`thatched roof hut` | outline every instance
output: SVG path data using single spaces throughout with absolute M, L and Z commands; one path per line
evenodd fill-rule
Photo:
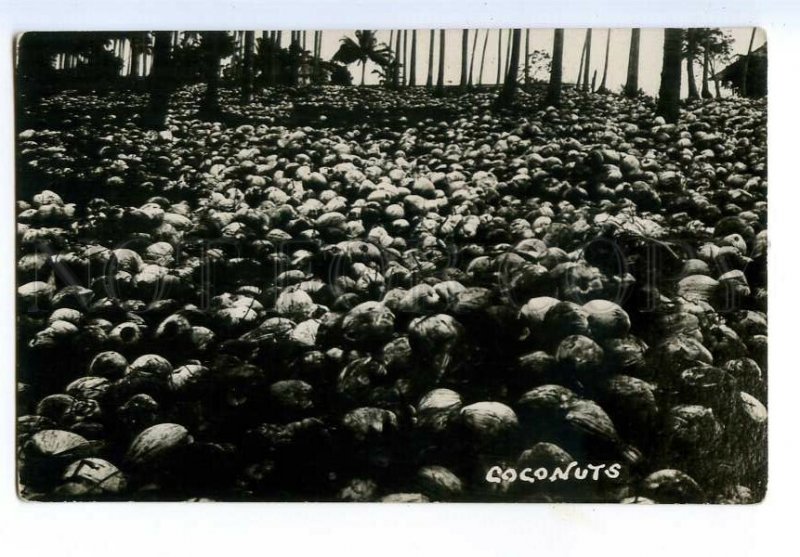
M 750 53 L 747 69 L 746 97 L 764 97 L 767 93 L 767 43 Z M 713 76 L 724 85 L 741 94 L 745 62 L 749 57 L 741 54 L 735 61 Z

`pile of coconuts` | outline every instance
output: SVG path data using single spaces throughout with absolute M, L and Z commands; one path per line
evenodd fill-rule
M 20 114 L 17 133 L 17 448 L 20 494 L 30 500 L 533 501 L 745 503 L 761 501 L 766 489 L 767 379 L 767 262 L 766 100 L 732 98 L 686 104 L 676 125 L 655 117 L 653 99 L 565 91 L 562 108 L 541 107 L 542 90 L 535 85 L 510 112 L 492 112 L 493 91 L 433 96 L 422 88 L 391 91 L 337 87 L 273 90 L 242 107 L 234 90 L 220 92 L 237 124 L 199 120 L 196 86 L 174 93 L 165 129 L 157 133 L 134 124 L 148 98 L 128 91 L 94 96 L 57 93 Z M 520 472 L 589 467 L 619 470 L 612 476 L 524 481 Z

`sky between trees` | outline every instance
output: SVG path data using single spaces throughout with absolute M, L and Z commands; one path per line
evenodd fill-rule
M 663 51 L 663 29 L 654 28 L 641 30 L 639 84 L 646 94 L 654 95 L 658 92 Z M 610 44 L 610 56 L 607 85 L 610 90 L 617 92 L 625 82 L 631 29 L 612 29 Z M 564 82 L 576 81 L 585 29 L 566 29 L 564 40 Z M 447 30 L 446 35 L 446 59 L 445 80 L 447 84 L 458 84 L 460 76 L 461 30 Z M 602 75 L 605 51 L 606 29 L 597 28 L 593 31 L 590 79 L 595 68 L 598 73 L 597 82 L 598 86 Z M 416 71 L 418 84 L 424 84 L 427 68 L 430 31 L 420 29 L 417 33 L 417 56 Z M 497 69 L 498 29 L 490 29 L 484 73 L 484 83 L 495 83 Z M 353 31 L 324 30 L 323 34 L 322 55 L 323 59 L 330 59 L 338 48 L 340 39 L 344 36 L 353 36 Z M 530 35 L 530 51 L 539 49 L 550 53 L 552 49 L 553 29 L 532 29 Z M 752 28 L 723 28 L 734 36 L 733 50 L 734 54 L 746 54 Z M 475 83 L 479 67 L 484 34 L 482 29 L 479 35 L 475 66 Z M 377 84 L 379 77 L 371 72 L 376 67 L 368 62 L 366 84 Z M 754 41 L 753 50 L 764 44 L 767 35 L 759 28 Z M 382 30 L 377 32 L 379 41 L 389 43 L 390 30 Z M 504 29 L 502 56 L 505 61 L 508 30 Z M 684 72 L 682 80 L 682 97 L 687 95 L 687 85 Z M 360 68 L 354 65 L 349 68 L 354 77 L 360 76 Z M 307 47 L 311 50 L 313 43 L 313 32 L 308 32 Z M 435 69 L 438 64 L 438 31 L 434 59 Z M 696 75 L 699 89 L 702 67 L 698 64 Z M 283 46 L 289 43 L 289 32 L 283 32 Z M 546 79 L 548 75 L 540 73 L 537 78 Z M 473 38 L 471 31 L 469 46 L 471 51 Z M 521 47 L 524 51 L 524 30 Z M 411 47 L 410 30 L 408 52 Z

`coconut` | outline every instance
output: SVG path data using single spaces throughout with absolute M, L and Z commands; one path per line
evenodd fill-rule
M 126 461 L 134 468 L 157 467 L 178 450 L 190 444 L 193 440 L 187 429 L 179 424 L 169 423 L 161 423 L 147 428 L 134 438 L 130 445 L 126 454 Z
M 464 487 L 461 480 L 451 471 L 446 467 L 435 465 L 430 466 L 425 466 L 419 469 L 416 475 L 416 483 L 420 492 L 428 497 L 431 501 L 452 501 L 462 495 Z
M 560 302 L 557 299 L 545 296 L 541 297 L 532 298 L 521 307 L 519 314 L 520 317 L 532 331 L 538 330 L 543 323 L 547 312 L 554 306 Z
M 378 486 L 374 481 L 360 478 L 354 478 L 347 483 L 344 487 L 337 492 L 336 500 L 344 502 L 367 502 L 374 501 L 378 492 Z
M 516 465 L 517 469 L 531 468 L 533 470 L 540 468 L 545 468 L 549 470 L 559 467 L 564 468 L 576 460 L 571 455 L 559 446 L 553 443 L 545 442 L 539 442 L 524 451 L 519 455 Z
M 346 365 L 339 375 L 336 382 L 336 392 L 346 400 L 359 401 L 368 401 L 376 386 L 384 382 L 388 373 L 386 367 L 378 360 L 367 356 L 354 359 Z
M 556 361 L 567 370 L 574 372 L 584 377 L 588 377 L 600 371 L 603 363 L 603 349 L 594 341 L 586 336 L 578 335 L 570 335 L 562 340 L 558 346 L 556 353 Z
M 612 302 L 605 300 L 593 300 L 583 305 L 583 309 L 587 312 L 590 331 L 593 337 L 599 339 L 613 337 L 623 337 L 628 334 L 631 326 L 630 319 L 627 313 L 618 305 Z
M 589 330 L 588 313 L 580 306 L 571 302 L 560 302 L 551 306 L 546 313 L 542 325 L 548 336 L 551 338 L 559 340 L 571 335 L 586 335 L 590 334 Z
M 114 379 L 121 377 L 129 365 L 125 357 L 117 352 L 111 351 L 106 351 L 98 354 L 93 358 L 89 366 L 89 375 L 98 376 Z
M 719 282 L 708 276 L 704 275 L 691 275 L 681 279 L 678 283 L 677 291 L 678 295 L 683 297 L 691 301 L 697 301 L 708 302 L 712 300 L 719 286 Z
M 352 439 L 358 443 L 362 443 L 371 439 L 378 439 L 385 437 L 394 435 L 398 429 L 398 422 L 397 417 L 394 412 L 385 409 L 372 407 L 361 407 L 349 412 L 342 417 L 342 426 Z
M 77 379 L 69 384 L 65 389 L 66 393 L 77 398 L 94 400 L 103 398 L 110 388 L 110 382 L 106 377 L 90 376 L 86 376 Z
M 368 344 L 372 345 L 385 342 L 394 333 L 394 313 L 384 305 L 378 302 L 365 302 L 356 306 L 347 313 L 342 322 L 342 332 L 345 339 L 355 344 Z
M 499 402 L 478 402 L 462 408 L 460 412 L 462 422 L 470 437 L 481 445 L 490 446 L 506 443 L 516 434 L 519 426 L 518 418 L 511 408 Z
M 652 473 L 642 480 L 641 487 L 641 494 L 659 503 L 705 503 L 705 496 L 702 490 L 695 480 L 682 471 L 673 469 L 664 469 Z
M 424 495 L 419 493 L 395 493 L 384 496 L 379 502 L 386 503 L 421 503 L 430 502 L 430 499 Z
M 172 372 L 172 366 L 166 358 L 155 354 L 146 354 L 133 361 L 128 367 L 126 371 L 126 375 L 149 375 L 166 379 Z
M 440 433 L 448 429 L 458 417 L 463 404 L 461 397 L 458 393 L 449 389 L 439 388 L 431 391 L 424 395 L 419 402 L 416 409 L 418 427 L 436 433 Z
M 102 495 L 107 494 L 116 495 L 126 491 L 127 483 L 125 476 L 116 466 L 105 460 L 98 458 L 86 458 L 75 461 L 66 467 L 62 476 L 63 481 L 72 484 L 78 484 L 69 487 L 68 491 L 74 493 L 78 491 L 88 495 Z M 66 490 L 63 485 L 60 489 L 63 494 Z
M 717 419 L 712 409 L 698 405 L 678 405 L 669 410 L 665 419 L 665 435 L 672 449 L 682 454 L 697 456 L 709 455 L 713 452 L 723 433 L 723 428 Z
M 33 281 L 20 286 L 17 291 L 20 301 L 20 306 L 22 310 L 32 312 L 36 310 L 46 309 L 50 307 L 50 303 L 56 288 L 51 284 L 40 281 Z
M 314 405 L 313 400 L 313 387 L 309 384 L 300 380 L 291 379 L 278 381 L 272 384 L 269 388 L 269 397 L 276 410 L 293 414 L 300 413 L 305 413 L 313 409 Z
M 209 369 L 202 365 L 195 363 L 188 363 L 174 369 L 168 376 L 168 386 L 171 391 L 185 393 L 205 383 L 209 378 Z
M 281 292 L 275 303 L 274 309 L 280 315 L 287 318 L 300 321 L 312 317 L 316 307 L 311 297 L 305 292 L 301 290 Z

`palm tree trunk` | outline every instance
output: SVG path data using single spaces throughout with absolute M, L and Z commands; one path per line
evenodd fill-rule
M 261 83 L 268 87 L 272 84 L 272 68 L 273 58 L 272 51 L 274 47 L 274 41 L 272 33 L 269 31 L 261 31 L 261 50 L 264 54 L 263 58 L 261 61 L 263 65 L 261 68 Z
M 319 59 L 318 52 L 320 41 L 320 36 L 319 38 L 320 31 L 314 31 L 313 40 L 313 45 L 312 68 L 313 66 L 312 75 L 312 82 L 316 83 L 318 79 Z
M 693 100 L 700 98 L 697 88 L 694 73 L 694 64 L 696 56 L 696 48 L 695 39 L 693 34 L 689 34 L 687 38 L 686 70 L 688 83 L 688 98 Z
M 302 49 L 305 51 L 307 48 L 307 31 L 303 30 L 302 33 Z
M 254 71 L 253 68 L 253 53 L 255 38 L 254 31 L 244 31 L 244 43 L 243 64 L 241 80 L 241 100 L 243 104 L 249 104 L 252 100 Z
M 721 93 L 718 76 L 717 75 L 714 62 L 712 57 L 710 60 L 710 66 L 713 80 L 715 88 L 715 99 L 721 99 Z
M 433 87 L 433 67 L 434 59 L 435 37 L 435 30 L 430 30 L 428 66 L 427 70 L 426 85 L 429 89 Z
M 365 84 L 365 78 L 366 60 L 362 60 L 361 63 L 362 66 L 361 70 L 361 80 L 360 85 L 363 87 Z
M 748 79 L 750 56 L 751 58 L 753 44 L 756 31 L 755 26 L 752 30 L 748 48 L 747 55 L 743 62 L 742 71 L 741 96 L 746 97 L 748 93 Z
M 416 68 L 417 46 L 417 31 L 413 29 L 412 33 L 411 46 L 411 54 L 409 68 L 409 86 L 414 87 L 416 86 Z
M 438 94 L 443 94 L 444 90 L 445 55 L 446 53 L 445 34 L 445 30 L 441 28 L 439 36 L 440 41 L 439 48 L 439 61 L 437 81 L 437 90 Z
M 408 65 L 408 30 L 403 30 L 403 61 L 402 68 L 403 86 L 407 85 Z
M 638 94 L 639 87 L 638 83 L 639 67 L 639 56 L 640 32 L 640 28 L 633 28 L 631 35 L 631 39 L 626 82 L 625 89 L 625 95 L 632 98 Z
M 133 40 L 128 39 L 129 46 L 128 51 L 128 77 L 134 77 L 135 67 L 134 69 L 135 64 L 135 60 L 136 56 L 134 44 Z
M 545 101 L 545 105 L 559 107 L 560 103 L 562 78 L 564 29 L 555 29 L 554 34 L 553 52 L 552 57 L 550 81 L 549 82 L 548 89 Z
M 510 55 L 512 47 L 513 37 L 512 39 L 513 33 L 510 29 L 509 32 L 506 47 L 506 57 L 504 67 L 504 76 L 507 75 L 510 70 Z
M 579 65 L 578 76 L 576 80 L 576 90 L 581 88 L 582 79 L 583 73 L 587 43 L 585 38 L 582 49 L 580 61 Z
M 517 77 L 519 66 L 519 62 L 521 42 L 521 29 L 514 29 L 511 34 L 511 49 L 508 63 L 507 65 L 508 69 L 503 87 L 497 101 L 498 106 L 505 107 L 511 106 L 513 102 L 517 86 Z
M 270 50 L 270 72 L 269 83 L 273 86 L 277 85 L 280 70 L 279 65 L 279 51 L 281 47 L 282 39 L 282 31 L 279 30 L 275 32 L 273 43 Z
M 499 85 L 501 84 L 501 78 L 503 65 L 502 62 L 502 29 L 498 29 L 498 50 L 497 69 L 496 84 Z
M 530 66 L 529 59 L 530 37 L 530 29 L 526 29 L 525 36 L 525 43 L 524 66 L 524 83 L 527 87 L 530 82 Z
M 657 110 L 657 114 L 670 123 L 676 123 L 679 117 L 679 109 L 681 82 L 681 72 L 682 50 L 684 30 L 676 28 L 667 28 L 665 32 L 662 69 Z
M 708 81 L 709 79 L 709 39 L 707 34 L 706 34 L 703 47 L 703 63 L 702 86 L 701 95 L 703 99 L 709 99 L 713 97 L 709 89 Z
M 396 36 L 395 57 L 396 65 L 393 77 L 393 84 L 394 88 L 399 87 L 401 83 L 400 79 L 401 75 L 401 66 L 402 62 L 401 47 L 401 37 L 402 33 L 399 29 Z
M 471 52 L 469 69 L 468 84 L 470 88 L 473 86 L 473 74 L 475 58 L 479 30 L 475 29 L 474 32 L 472 48 Z
M 468 61 L 469 31 L 468 29 L 462 29 L 461 54 L 461 60 L 460 89 L 462 90 L 466 89 L 468 81 Z
M 481 58 L 480 69 L 478 81 L 478 85 L 483 85 L 483 80 L 485 61 L 488 43 L 489 35 L 489 29 L 485 29 L 485 34 Z
M 607 86 L 606 88 L 609 57 L 610 43 L 610 37 L 611 29 L 609 28 L 607 32 L 607 37 L 605 53 L 604 68 L 600 86 L 599 90 L 602 92 L 607 92 Z
M 220 44 L 224 38 L 222 36 L 225 32 L 204 32 L 202 42 L 206 43 L 203 47 L 204 55 L 204 70 L 207 87 L 200 104 L 200 112 L 205 117 L 218 118 L 221 112 L 218 95 L 220 59 Z
M 586 54 L 584 70 L 583 81 L 583 90 L 588 92 L 589 86 L 589 75 L 591 63 L 591 57 L 592 29 L 588 28 L 586 34 Z
M 156 31 L 153 55 L 153 61 L 148 83 L 150 91 L 150 97 L 148 106 L 143 118 L 143 123 L 149 127 L 160 128 L 164 126 L 168 110 L 168 102 L 172 91 L 171 82 L 170 60 L 171 38 L 170 31 Z

